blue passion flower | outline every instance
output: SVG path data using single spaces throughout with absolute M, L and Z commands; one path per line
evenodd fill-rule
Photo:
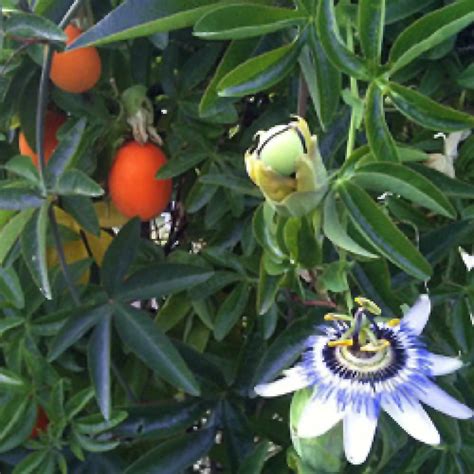
M 254 390 L 259 396 L 274 397 L 308 387 L 313 389 L 312 397 L 304 408 L 296 428 L 297 437 L 316 437 L 325 433 L 339 422 L 343 421 L 343 439 L 346 458 L 353 464 L 362 464 L 369 454 L 375 433 L 380 412 L 384 410 L 412 437 L 427 444 L 436 445 L 440 443 L 440 435 L 422 405 L 427 405 L 452 417 L 463 419 L 473 418 L 473 411 L 446 393 L 433 382 L 433 377 L 454 372 L 462 366 L 462 362 L 456 358 L 430 353 L 421 339 L 420 335 L 428 320 L 431 308 L 430 299 L 422 294 L 401 320 L 382 320 L 378 317 L 381 311 L 370 301 L 362 298 L 356 299 L 360 306 L 353 317 L 344 315 L 327 315 L 326 319 L 332 321 L 332 325 L 319 326 L 316 334 L 308 338 L 307 347 L 300 363 L 285 372 L 283 377 L 273 382 L 257 385 Z

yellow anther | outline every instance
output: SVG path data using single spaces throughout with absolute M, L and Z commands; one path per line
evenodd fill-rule
M 386 347 L 390 346 L 390 342 L 389 341 L 385 339 L 381 339 L 376 342 L 372 342 L 372 341 L 365 345 L 360 348 L 361 351 L 366 352 L 378 352 L 385 349 Z
M 332 313 L 328 313 L 324 316 L 324 320 L 327 321 L 341 321 L 339 320 L 348 321 L 352 321 L 352 319 L 350 316 L 343 314 Z
M 343 339 L 332 341 L 328 341 L 328 347 L 348 347 L 353 346 L 353 340 L 352 338 L 350 339 Z
M 399 318 L 395 318 L 388 321 L 387 324 L 390 327 L 395 327 L 399 325 L 401 321 Z
M 375 315 L 381 315 L 382 311 L 374 302 L 366 298 L 362 297 L 357 297 L 353 299 L 357 304 L 371 313 Z

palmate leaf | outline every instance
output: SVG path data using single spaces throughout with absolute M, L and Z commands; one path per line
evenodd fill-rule
M 147 313 L 124 304 L 116 303 L 113 305 L 115 326 L 122 340 L 143 362 L 171 384 L 193 395 L 199 395 L 200 389 L 193 375 L 177 351 L 168 339 L 158 328 Z

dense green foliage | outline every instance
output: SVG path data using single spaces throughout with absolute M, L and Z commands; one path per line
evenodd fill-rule
M 474 471 L 474 425 L 430 412 L 443 438 L 441 448 L 431 448 L 409 438 L 392 421 L 383 416 L 369 460 L 358 468 L 343 460 L 338 432 L 320 439 L 290 441 L 290 395 L 265 401 L 255 396 L 253 386 L 274 378 L 300 356 L 306 340 L 327 311 L 347 312 L 358 294 L 374 300 L 387 316 L 400 316 L 402 308 L 428 289 L 435 308 L 424 336 L 433 352 L 461 357 L 467 365 L 455 374 L 438 379 L 441 386 L 467 404 L 474 407 L 473 336 L 474 280 L 461 259 L 459 247 L 473 253 L 474 217 L 474 136 L 463 135 L 454 147 L 436 133 L 450 134 L 474 128 L 473 0 L 248 0 L 58 0 L 2 1 L 0 68 L 0 174 L 0 472 L 5 473 L 178 473 L 207 468 L 204 472 L 247 473 L 469 473 Z M 107 200 L 107 176 L 116 147 L 130 135 L 120 94 L 135 84 L 143 84 L 153 105 L 156 125 L 169 160 L 158 176 L 174 178 L 173 200 L 167 212 L 152 224 L 134 219 L 112 225 L 96 203 Z M 303 215 L 275 211 L 245 173 L 244 154 L 256 132 L 288 121 L 291 114 L 304 115 L 317 139 L 327 175 L 313 211 Z M 103 60 L 100 84 L 86 94 L 69 94 L 47 83 L 48 49 L 64 48 L 65 15 L 74 3 L 76 16 L 89 28 L 71 47 L 96 46 Z M 41 141 L 45 107 L 63 111 L 68 118 L 53 158 L 38 170 L 17 150 L 19 125 L 30 143 Z M 30 437 L 39 405 L 46 411 L 50 424 L 37 438 Z M 92 252 L 93 237 L 102 236 L 96 246 L 106 252 L 103 261 Z M 87 252 L 69 261 L 74 242 Z M 63 251 L 70 265 L 60 265 Z

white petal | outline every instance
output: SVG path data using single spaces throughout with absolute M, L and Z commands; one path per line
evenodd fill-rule
M 285 376 L 280 379 L 270 383 L 257 385 L 253 390 L 259 395 L 265 397 L 274 397 L 293 392 L 306 387 L 310 385 L 310 382 L 301 369 L 297 368 L 293 368 L 284 372 Z
M 404 402 L 401 409 L 393 400 L 382 400 L 382 408 L 411 436 L 420 441 L 432 445 L 440 444 L 440 437 L 436 428 L 426 412 L 417 401 L 413 401 L 412 403 Z
M 453 417 L 461 419 L 468 419 L 473 417 L 474 413 L 472 409 L 452 397 L 434 383 L 430 383 L 425 392 L 418 395 L 419 399 L 424 403 L 441 412 Z
M 430 353 L 428 356 L 428 359 L 431 365 L 431 371 L 432 375 L 437 376 L 449 374 L 457 370 L 462 367 L 463 363 L 460 359 L 457 358 L 444 356 Z
M 344 412 L 338 409 L 337 402 L 331 397 L 326 400 L 315 398 L 309 401 L 302 413 L 297 428 L 297 436 L 305 438 L 320 436 L 328 431 L 342 419 Z
M 462 259 L 468 271 L 471 271 L 474 267 L 474 255 L 472 255 L 468 254 L 465 250 L 460 247 L 459 246 L 459 251 Z
M 408 326 L 415 334 L 419 335 L 423 330 L 428 320 L 431 309 L 431 303 L 429 298 L 427 294 L 422 294 L 404 316 L 403 319 L 404 324 Z
M 353 464 L 358 465 L 363 463 L 366 459 L 370 451 L 372 444 L 377 424 L 377 416 L 368 416 L 363 410 L 359 413 L 352 411 L 348 411 L 344 417 L 343 424 L 343 433 L 345 454 L 348 461 Z

